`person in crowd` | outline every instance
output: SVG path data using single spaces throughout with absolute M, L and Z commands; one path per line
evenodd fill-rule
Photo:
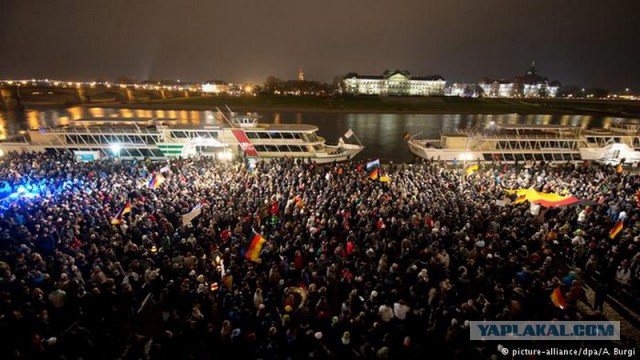
M 323 165 L 288 158 L 256 163 L 251 172 L 243 162 L 223 162 L 204 157 L 180 158 L 159 162 L 112 159 L 84 163 L 62 154 L 12 153 L 0 158 L 0 187 L 10 194 L 0 202 L 0 335 L 4 341 L 0 355 L 4 359 L 113 359 L 210 359 L 223 357 L 273 359 L 302 359 L 491 358 L 498 355 L 494 344 L 468 341 L 470 320 L 581 320 L 577 306 L 587 300 L 581 274 L 598 275 L 600 284 L 615 283 L 630 290 L 640 274 L 637 198 L 640 176 L 609 167 L 537 164 L 520 171 L 508 166 L 483 166 L 471 175 L 432 160 L 385 169 L 391 182 L 370 179 L 362 161 Z M 546 209 L 533 217 L 527 204 L 510 204 L 506 190 L 520 188 L 574 195 L 591 203 Z M 550 301 L 550 293 L 560 286 L 569 306 L 561 310 Z M 602 310 L 607 287 L 597 287 L 595 307 Z M 625 224 L 613 241 L 608 234 L 619 219 Z M 164 180 L 158 187 L 149 186 L 150 178 L 161 173 Z

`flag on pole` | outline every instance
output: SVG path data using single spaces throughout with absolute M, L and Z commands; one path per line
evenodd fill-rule
M 149 187 L 153 188 L 154 190 L 156 189 L 164 182 L 165 178 L 160 174 L 156 174 L 150 179 L 149 183 Z
M 126 214 L 131 212 L 131 204 L 127 202 L 123 208 L 115 215 L 111 221 L 111 224 L 116 225 L 118 225 L 122 223 L 122 217 Z
M 609 238 L 613 240 L 617 235 L 623 228 L 623 226 L 624 226 L 622 221 L 618 221 L 614 227 L 610 230 L 609 234 Z
M 266 241 L 260 234 L 256 233 L 255 232 L 255 236 L 254 236 L 250 245 L 245 254 L 245 258 L 248 260 L 256 262 L 259 258 L 260 253 L 264 244 Z
M 378 168 L 375 168 L 369 175 L 369 177 L 373 180 L 377 180 L 379 176 L 379 172 Z
M 352 129 L 349 129 L 344 135 L 345 138 L 348 139 L 355 134 L 354 133 L 352 130 Z
M 554 291 L 552 292 L 550 297 L 553 304 L 555 306 L 561 309 L 563 309 L 566 307 L 566 303 L 562 294 L 560 287 L 556 287 Z
M 378 159 L 371 161 L 366 164 L 366 170 L 369 171 L 370 171 L 375 168 L 379 168 L 380 166 L 380 160 Z
M 479 165 L 478 164 L 474 164 L 469 166 L 465 169 L 465 171 L 467 175 L 471 175 L 471 174 L 479 169 Z
M 187 213 L 182 215 L 182 220 L 183 226 L 185 226 L 190 223 L 191 223 L 193 219 L 200 215 L 202 210 L 202 203 L 198 203 L 191 211 Z

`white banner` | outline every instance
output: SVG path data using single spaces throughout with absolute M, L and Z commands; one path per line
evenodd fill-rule
M 189 213 L 182 215 L 182 220 L 183 226 L 187 226 L 186 225 L 191 223 L 192 220 L 201 214 L 202 206 L 201 202 L 199 204 L 194 207 Z

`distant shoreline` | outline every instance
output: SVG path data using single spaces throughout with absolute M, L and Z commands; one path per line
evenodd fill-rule
M 496 115 L 505 114 L 510 114 L 515 112 L 502 111 L 488 112 L 445 110 L 416 110 L 408 109 L 404 110 L 392 109 L 342 108 L 330 109 L 319 107 L 292 107 L 262 106 L 258 107 L 240 106 L 233 106 L 231 110 L 242 112 L 291 112 L 295 113 L 302 112 L 329 113 L 343 114 L 348 113 L 396 114 L 492 114 Z M 78 106 L 90 108 L 94 107 L 99 108 L 108 108 L 121 109 L 130 108 L 146 110 L 161 110 L 216 111 L 215 106 L 198 105 L 176 104 L 138 103 L 96 103 L 94 104 L 82 104 Z M 223 111 L 227 110 L 223 107 L 217 106 Z M 548 113 L 538 113 L 545 116 Z
M 481 114 L 558 115 L 607 116 L 629 118 L 640 118 L 640 101 L 573 99 L 514 99 L 490 98 L 472 99 L 452 97 L 427 97 L 423 98 L 413 97 L 406 98 L 396 97 L 322 97 L 300 96 L 265 96 L 239 97 L 222 96 L 178 98 L 159 100 L 142 100 L 124 103 L 120 102 L 107 102 L 67 105 L 72 106 L 107 108 L 126 108 L 156 110 L 175 110 L 200 111 L 220 109 L 224 110 L 226 105 L 239 112 L 253 111 L 260 112 L 309 112 L 342 114 L 346 113 L 401 114 Z M 48 104 L 42 103 L 25 104 L 27 108 L 32 107 L 66 106 L 52 102 Z
M 239 97 L 219 96 L 152 100 L 128 103 L 102 103 L 81 105 L 88 107 L 101 107 L 175 110 L 215 110 L 217 106 L 223 110 L 226 104 L 236 111 L 278 112 L 358 113 L 425 114 L 497 114 L 552 115 L 584 115 L 625 117 L 629 118 L 640 117 L 640 101 L 593 100 L 585 99 L 516 99 L 488 98 L 475 99 L 451 97 L 332 97 L 289 96 L 265 96 Z

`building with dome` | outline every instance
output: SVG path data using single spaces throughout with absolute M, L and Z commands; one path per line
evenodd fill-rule
M 495 80 L 484 78 L 477 84 L 483 89 L 483 96 L 488 97 L 525 97 L 529 98 L 542 97 L 556 97 L 560 88 L 560 83 L 557 81 L 550 81 L 545 77 L 539 75 L 535 66 L 535 60 L 529 69 L 523 75 L 510 79 L 503 79 Z

